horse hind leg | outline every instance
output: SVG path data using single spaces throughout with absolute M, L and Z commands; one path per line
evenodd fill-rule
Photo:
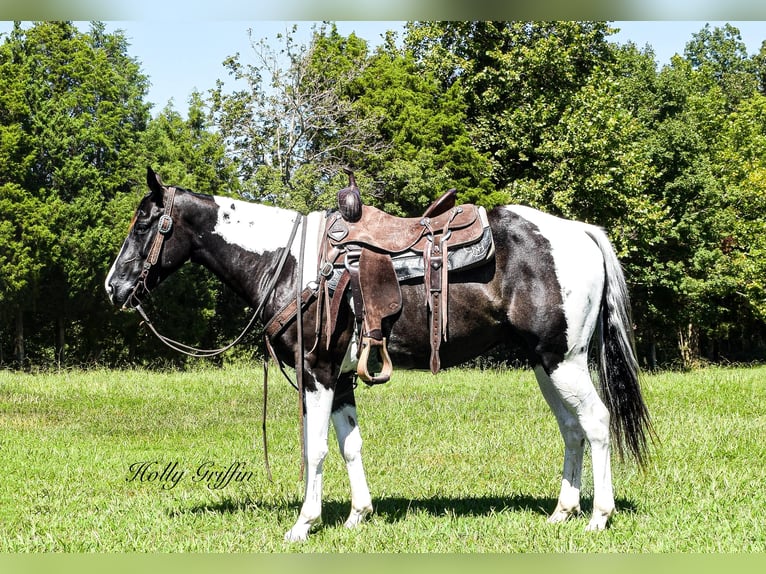
M 550 408 L 556 417 L 565 446 L 561 488 L 556 507 L 548 519 L 548 523 L 558 523 L 566 521 L 573 515 L 580 513 L 580 500 L 581 480 L 585 439 L 584 434 L 577 419 L 568 409 L 555 388 L 551 379 L 541 366 L 536 366 L 535 372 L 541 391 Z
M 572 358 L 565 359 L 551 371 L 549 377 L 540 367 L 536 370 L 543 393 L 557 417 L 565 444 L 565 459 L 561 493 L 557 507 L 550 520 L 556 522 L 566 518 L 579 508 L 579 500 L 584 444 L 584 438 L 590 444 L 593 469 L 593 486 L 594 490 L 593 513 L 586 530 L 603 530 L 615 509 L 611 475 L 609 423 L 610 417 L 609 412 L 595 390 L 587 366 L 587 358 L 585 354 Z
M 362 439 L 358 423 L 356 407 L 354 403 L 353 390 L 349 384 L 347 394 L 343 397 L 339 397 L 345 402 L 335 405 L 331 417 L 341 453 L 345 461 L 349 479 L 351 492 L 351 508 L 349 516 L 344 525 L 348 528 L 353 528 L 362 523 L 373 510 L 371 497 L 362 462 Z

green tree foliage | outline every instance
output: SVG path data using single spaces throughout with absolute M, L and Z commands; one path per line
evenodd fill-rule
M 143 147 L 142 152 L 145 165 L 139 166 L 144 174 L 147 165 L 156 170 L 168 184 L 176 185 L 200 193 L 220 195 L 237 195 L 241 193 L 236 163 L 227 155 L 222 135 L 213 129 L 202 94 L 195 91 L 190 95 L 186 119 L 169 104 L 153 119 L 149 122 L 142 136 Z M 144 185 L 144 177 L 139 184 Z
M 375 193 L 373 200 L 390 212 L 405 215 L 417 215 L 434 199 L 449 188 L 456 188 L 462 201 L 492 205 L 508 198 L 495 192 L 489 180 L 489 162 L 473 145 L 466 126 L 466 104 L 458 85 L 443 90 L 438 79 L 428 67 L 418 63 L 409 50 L 397 48 L 390 37 L 388 43 L 377 50 L 358 79 L 351 87 L 349 96 L 366 117 L 378 117 L 377 136 L 389 144 L 381 152 L 370 158 L 349 159 L 352 163 L 364 165 L 364 171 L 374 179 Z
M 741 337 L 745 334 L 742 329 L 753 332 L 752 318 L 762 323 L 766 318 L 766 221 L 763 216 L 766 211 L 766 113 L 766 97 L 758 93 L 744 101 L 730 117 L 722 133 L 715 157 L 716 173 L 721 181 L 721 196 L 715 219 L 716 235 L 727 287 L 729 316 L 725 328 Z M 747 318 L 747 325 L 743 325 L 742 318 Z
M 592 71 L 608 62 L 611 54 L 606 38 L 611 29 L 604 22 L 428 22 L 411 24 L 409 42 L 416 54 L 436 69 L 446 84 L 460 81 L 468 107 L 467 114 L 473 125 L 473 143 L 492 161 L 494 185 L 502 189 L 521 179 L 541 179 L 543 173 L 538 162 L 545 134 L 559 124 L 573 97 L 587 81 Z
M 497 186 L 509 189 L 514 200 L 606 227 L 619 251 L 632 288 L 640 350 L 648 365 L 679 359 L 689 365 L 700 357 L 737 356 L 736 345 L 753 350 L 763 333 L 763 322 L 757 310 L 764 297 L 758 279 L 763 217 L 758 211 L 757 169 L 748 168 L 746 176 L 733 165 L 758 165 L 759 149 L 732 146 L 746 124 L 757 134 L 762 124 L 751 104 L 762 83 L 763 56 L 748 57 L 736 27 L 704 28 L 688 42 L 686 53 L 658 71 L 651 52 L 641 52 L 631 45 L 617 47 L 606 42 L 612 28 L 601 22 L 427 22 L 409 24 L 407 41 L 416 55 L 433 68 L 445 87 L 463 84 L 472 141 L 492 162 L 491 177 Z
M 134 316 L 114 312 L 104 298 L 101 284 L 142 192 L 145 167 L 150 164 L 167 182 L 204 193 L 227 194 L 272 202 L 305 212 L 335 205 L 335 192 L 347 183 L 340 167 L 353 167 L 366 202 L 400 215 L 415 215 L 447 188 L 457 187 L 460 200 L 487 205 L 517 202 L 603 226 L 609 232 L 625 268 L 631 289 L 641 361 L 650 366 L 766 356 L 766 50 L 750 57 L 735 26 L 704 27 L 688 41 L 684 54 L 658 68 L 651 50 L 609 42 L 613 29 L 607 22 L 411 22 L 401 43 L 392 32 L 374 52 L 356 35 L 343 36 L 331 22 L 314 27 L 308 46 L 297 43 L 295 29 L 272 41 L 252 41 L 253 53 L 229 57 L 222 68 L 245 86 L 229 93 L 220 80 L 207 97 L 192 93 L 186 118 L 168 106 L 151 120 L 145 100 L 147 82 L 122 33 L 107 34 L 98 22 L 85 34 L 66 21 L 15 26 L 0 46 L 0 363 L 28 358 L 41 364 L 70 356 L 74 362 L 179 359 L 138 330 Z M 151 298 L 162 303 L 150 309 L 172 337 L 209 347 L 221 345 L 244 322 L 246 310 L 206 272 L 191 266 L 166 282 Z
M 465 126 L 466 105 L 458 88 L 445 91 L 427 67 L 419 65 L 408 51 L 396 47 L 393 38 L 371 55 L 365 41 L 352 34 L 348 37 L 341 36 L 334 25 L 324 25 L 314 30 L 310 46 L 297 46 L 291 33 L 281 37 L 283 60 L 264 40 L 253 43 L 256 64 L 244 64 L 240 55 L 227 59 L 226 66 L 235 78 L 247 80 L 248 89 L 225 95 L 220 85 L 213 95 L 212 104 L 217 126 L 239 158 L 247 196 L 270 199 L 302 211 L 332 206 L 336 191 L 346 183 L 343 175 L 337 176 L 342 166 L 353 167 L 367 201 L 399 214 L 418 212 L 448 187 L 458 186 L 466 199 L 485 202 L 492 197 L 487 159 L 475 149 Z
M 344 179 L 335 177 L 352 150 L 359 155 L 373 152 L 383 144 L 374 137 L 374 119 L 360 116 L 349 101 L 341 96 L 344 86 L 353 80 L 364 66 L 367 55 L 366 42 L 355 36 L 343 39 L 332 26 L 329 33 L 324 25 L 314 32 L 314 39 L 308 47 L 299 45 L 294 40 L 295 29 L 276 39 L 283 47 L 278 51 L 264 40 L 256 41 L 251 38 L 255 63 L 248 63 L 238 54 L 227 59 L 224 66 L 235 79 L 245 81 L 248 88 L 229 94 L 224 92 L 221 81 L 212 95 L 211 106 L 217 128 L 238 160 L 244 195 L 251 198 L 273 201 L 305 212 L 327 206 Z
M 684 364 L 692 364 L 702 353 L 711 358 L 718 358 L 720 344 L 729 347 L 726 352 L 732 354 L 732 345 L 751 347 L 751 341 L 743 341 L 737 326 L 750 322 L 752 315 L 746 308 L 737 283 L 736 252 L 731 243 L 735 235 L 732 225 L 739 217 L 762 219 L 762 214 L 742 213 L 731 203 L 732 181 L 729 175 L 737 171 L 737 163 L 726 161 L 719 151 L 730 147 L 724 137 L 743 106 L 756 94 L 757 82 L 753 60 L 747 56 L 736 29 L 730 26 L 712 30 L 707 26 L 687 44 L 686 58 L 676 58 L 659 72 L 649 90 L 653 94 L 655 115 L 648 123 L 649 132 L 644 144 L 657 170 L 647 189 L 647 195 L 666 210 L 669 227 L 664 240 L 652 255 L 653 272 L 647 276 L 644 300 L 651 306 L 644 322 L 653 339 L 659 340 L 658 333 L 665 333 L 665 348 L 670 349 L 669 333 L 675 333 L 680 357 Z
M 102 303 L 96 297 L 115 239 L 108 223 L 110 202 L 126 188 L 140 134 L 145 128 L 149 108 L 143 101 L 147 84 L 136 62 L 127 55 L 127 42 L 122 34 L 105 34 L 103 25 L 94 23 L 89 33 L 82 33 L 68 22 L 45 22 L 25 28 L 17 24 L 0 47 L 0 120 L 2 132 L 0 179 L 6 201 L 17 205 L 10 193 L 23 194 L 25 210 L 12 226 L 24 231 L 16 236 L 18 253 L 35 253 L 33 265 L 25 263 L 25 257 L 16 256 L 16 276 L 24 275 L 23 290 L 6 294 L 7 304 L 19 318 L 27 314 L 34 331 L 53 328 L 59 355 L 66 344 L 65 332 L 70 327 L 77 335 L 71 342 L 97 352 L 96 327 L 105 320 Z M 17 340 L 23 322 L 16 321 Z

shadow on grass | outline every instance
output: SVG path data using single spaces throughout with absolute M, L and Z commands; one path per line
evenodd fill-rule
M 504 512 L 531 512 L 547 517 L 556 506 L 557 499 L 552 497 L 538 497 L 519 494 L 511 496 L 447 497 L 439 496 L 421 499 L 411 499 L 400 497 L 384 497 L 373 500 L 374 516 L 388 523 L 394 523 L 406 520 L 408 515 L 421 512 L 434 516 L 456 516 L 460 517 L 487 516 Z M 260 509 L 268 511 L 280 511 L 291 510 L 297 513 L 303 502 L 297 499 L 280 503 L 262 502 L 246 497 L 241 499 L 233 499 L 229 498 L 207 504 L 171 511 L 171 516 L 212 513 L 225 514 L 244 512 Z M 328 526 L 344 524 L 350 509 L 350 501 L 326 500 L 323 504 L 322 515 L 324 524 Z M 636 512 L 636 505 L 630 500 L 619 498 L 615 500 L 618 513 L 632 514 Z M 592 497 L 582 497 L 581 505 L 586 515 L 592 508 Z

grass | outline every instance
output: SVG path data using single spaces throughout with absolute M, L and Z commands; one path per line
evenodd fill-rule
M 0 371 L 0 552 L 693 552 L 763 552 L 766 548 L 766 494 L 762 484 L 766 465 L 766 368 L 708 368 L 696 372 L 647 375 L 643 387 L 661 443 L 654 447 L 648 469 L 639 471 L 632 462 L 614 460 L 613 473 L 618 510 L 607 532 L 586 534 L 587 514 L 562 525 L 548 525 L 545 520 L 558 495 L 563 447 L 555 424 L 530 371 L 451 370 L 434 377 L 425 373 L 398 371 L 387 386 L 357 389 L 367 474 L 376 510 L 367 524 L 353 531 L 341 528 L 349 508 L 348 480 L 332 435 L 325 471 L 323 522 L 305 544 L 289 545 L 282 538 L 299 513 L 301 494 L 296 392 L 274 372 L 271 376 L 268 431 L 273 482 L 268 481 L 263 467 L 260 428 L 261 400 L 260 368 L 232 367 L 168 373 L 137 371 L 79 371 L 33 375 Z M 199 465 L 210 460 L 219 471 L 238 461 L 251 475 L 215 490 L 191 479 Z M 188 473 L 172 490 L 159 481 L 128 480 L 132 463 L 157 461 L 156 471 L 173 462 Z M 593 493 L 588 459 L 584 478 L 583 509 L 589 512 Z

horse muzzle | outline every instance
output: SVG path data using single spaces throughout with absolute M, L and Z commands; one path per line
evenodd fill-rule
M 141 288 L 137 289 L 132 285 L 123 285 L 117 282 L 109 281 L 105 283 L 105 289 L 109 300 L 112 305 L 120 307 L 121 310 L 126 310 L 134 308 L 139 302 L 136 297 L 137 293 Z

